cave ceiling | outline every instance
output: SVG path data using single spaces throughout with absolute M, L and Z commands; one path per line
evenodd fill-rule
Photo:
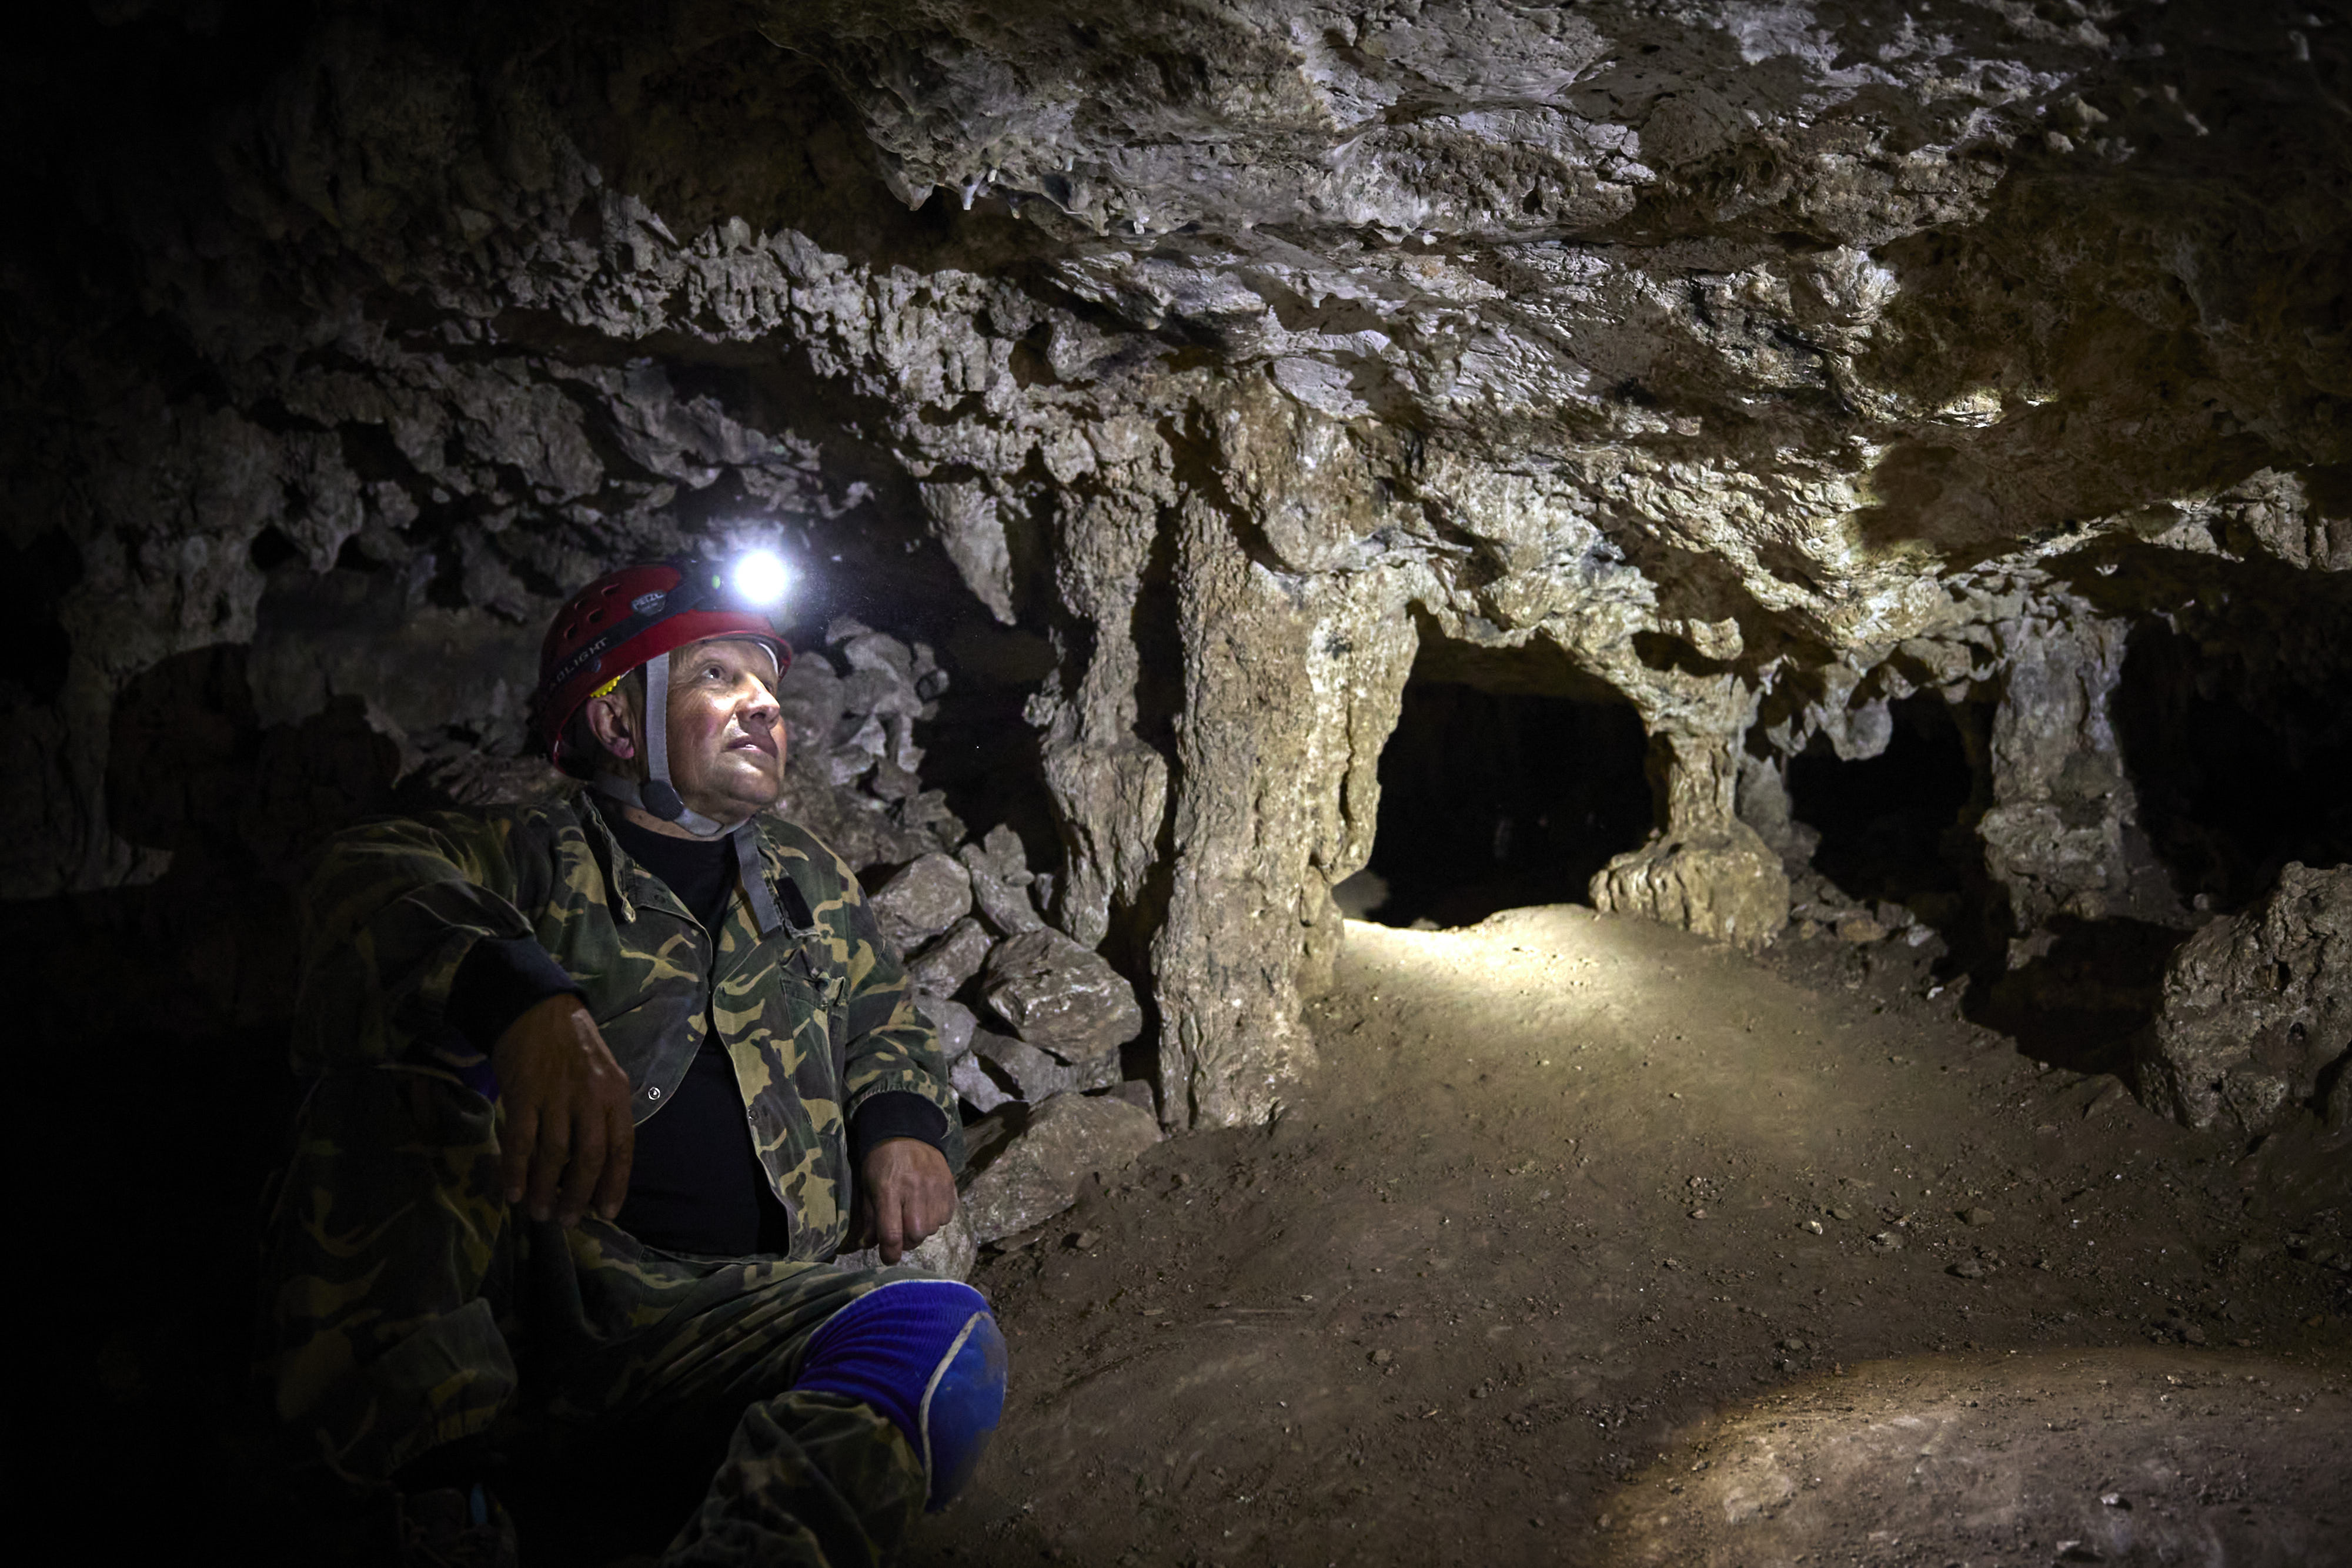
M 2345 415 L 2352 91 L 2341 6 L 1934 0 L 1920 4 L 944 4 L 248 7 L 108 0 L 10 63 L 11 159 L 38 215 L 9 242 L 9 549 L 47 604 L 11 691 L 38 765 L 19 770 L 8 887 L 19 895 L 136 880 L 161 863 L 107 823 L 108 718 L 123 686 L 166 658 L 237 645 L 261 720 L 289 723 L 350 695 L 408 752 L 518 749 L 537 630 L 560 595 L 620 555 L 700 541 L 782 537 L 812 563 L 817 607 L 933 629 L 977 619 L 1044 647 L 1026 713 L 1068 856 L 1064 926 L 1091 942 L 1130 916 L 1167 1019 L 1205 1018 L 1235 981 L 1202 953 L 1287 951 L 1327 920 L 1319 891 L 1368 852 L 1375 757 L 1424 620 L 1448 637 L 1508 649 L 1540 641 L 1633 703 L 1672 751 L 1667 830 L 1728 817 L 1737 739 L 1760 716 L 1784 747 L 1818 731 L 1866 756 L 1872 698 L 1994 679 L 2028 626 L 2177 611 L 2221 569 L 2336 578 L 2352 560 Z M 1200 1103 L 1261 1107 L 1264 1055 Z M 1248 983 L 1289 997 L 1295 953 Z M 2073 670 L 2115 663 L 2078 625 Z M 1239 911 L 1186 910 L 1185 877 Z

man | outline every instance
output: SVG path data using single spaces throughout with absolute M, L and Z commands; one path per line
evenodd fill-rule
M 544 642 L 535 723 L 551 757 L 586 787 L 547 804 L 367 825 L 331 843 L 308 890 L 295 1064 L 311 1082 L 266 1258 L 278 1414 L 310 1463 L 352 1488 L 399 1500 L 404 1548 L 413 1561 L 510 1562 L 513 1539 L 487 1480 L 593 1477 L 600 1491 L 655 1490 L 661 1468 L 695 1455 L 709 1489 L 669 1547 L 668 1563 L 845 1563 L 887 1559 L 922 1505 L 941 1506 L 965 1479 L 1002 1407 L 1003 1345 L 978 1293 L 902 1268 L 855 1271 L 831 1262 L 857 1225 L 888 1266 L 952 1215 L 961 1129 L 940 1053 L 847 865 L 804 831 L 772 817 L 786 750 L 775 691 L 791 655 L 763 613 L 710 561 L 638 565 L 598 579 L 566 605 Z

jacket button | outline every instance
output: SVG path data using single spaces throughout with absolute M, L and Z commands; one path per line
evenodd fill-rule
M 646 1092 L 647 1098 L 656 1100 L 661 1097 L 662 1090 L 656 1086 L 648 1088 Z

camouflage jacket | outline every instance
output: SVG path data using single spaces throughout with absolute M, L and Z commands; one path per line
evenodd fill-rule
M 916 1092 L 947 1114 L 950 1163 L 961 1166 L 960 1120 L 933 1027 L 916 1011 L 901 962 L 879 935 L 851 868 L 805 830 L 770 816 L 760 819 L 761 854 L 786 927 L 763 938 L 740 886 L 716 941 L 662 882 L 636 865 L 614 841 L 589 795 L 578 791 L 541 805 L 375 822 L 341 834 L 326 849 L 304 896 L 305 954 L 292 1056 L 306 1076 L 345 1068 L 403 1067 L 484 1082 L 485 1061 L 445 1017 L 451 984 L 475 941 L 530 936 L 579 983 L 600 1030 L 633 1087 L 639 1123 L 660 1111 L 714 1024 L 732 1060 L 761 1162 L 792 1218 L 791 1258 L 831 1258 L 846 1238 L 852 1186 L 846 1124 L 868 1098 L 886 1092 Z

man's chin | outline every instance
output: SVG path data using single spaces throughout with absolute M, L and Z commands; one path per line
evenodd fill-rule
M 710 809 L 696 807 L 715 820 L 732 821 L 743 820 L 775 804 L 783 793 L 780 768 L 776 773 L 746 766 L 727 767 L 711 783 L 708 792 Z

